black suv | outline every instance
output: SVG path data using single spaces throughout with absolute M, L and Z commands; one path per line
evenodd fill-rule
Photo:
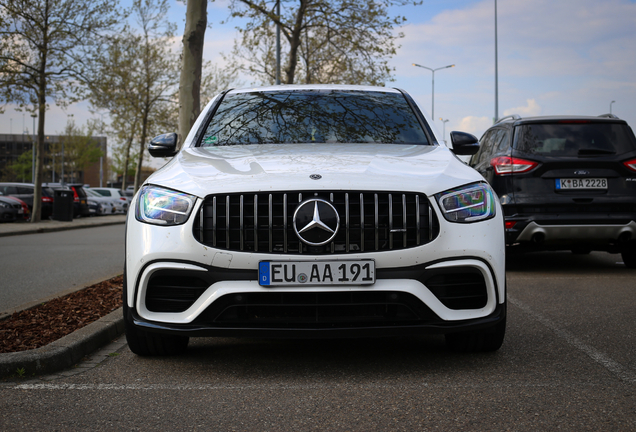
M 571 250 L 575 253 L 588 253 L 593 250 L 621 253 L 626 267 L 636 268 L 636 137 L 626 122 L 609 113 L 598 117 L 568 116 L 534 117 L 522 118 L 516 115 L 502 118 L 484 133 L 480 141 L 480 149 L 468 163 L 482 174 L 498 194 L 504 209 L 507 245 L 519 250 Z

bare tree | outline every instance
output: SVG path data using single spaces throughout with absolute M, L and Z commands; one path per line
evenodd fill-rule
M 283 48 L 286 52 L 283 81 L 287 84 L 300 83 L 341 83 L 381 85 L 392 78 L 388 60 L 396 51 L 396 41 L 404 35 L 394 33 L 394 27 L 403 23 L 406 19 L 400 16 L 390 17 L 388 11 L 390 6 L 412 3 L 406 0 L 291 0 L 282 3 L 281 16 L 276 15 L 276 5 L 279 0 L 231 0 L 230 7 L 232 16 L 249 19 L 248 24 L 240 29 L 240 40 L 235 41 L 233 56 L 236 65 L 265 83 L 274 83 L 276 73 L 274 35 L 276 25 L 280 26 L 283 37 Z
M 139 32 L 127 29 L 113 39 L 102 55 L 94 58 L 96 66 L 93 76 L 86 80 L 91 83 L 91 102 L 95 107 L 109 110 L 118 138 L 126 143 L 123 147 L 125 154 L 123 163 L 124 183 L 130 156 L 136 155 L 136 163 L 134 187 L 138 189 L 141 183 L 141 174 L 147 138 L 158 132 L 158 127 L 165 122 L 166 105 L 177 110 L 175 98 L 178 69 L 177 55 L 172 52 L 171 39 L 174 34 L 174 27 L 166 18 L 168 7 L 167 0 L 134 0 L 132 9 L 133 15 L 138 22 Z M 132 150 L 134 141 L 138 141 L 138 151 Z
M 103 32 L 119 22 L 118 0 L 0 0 L 0 97 L 4 103 L 14 102 L 23 108 L 38 114 L 38 132 L 36 149 L 35 186 L 32 222 L 38 222 L 41 217 L 41 205 L 45 135 L 45 118 L 49 100 L 62 106 L 75 100 L 80 76 L 85 68 L 86 53 L 99 42 Z

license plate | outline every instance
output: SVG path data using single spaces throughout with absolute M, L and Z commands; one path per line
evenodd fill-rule
M 260 286 L 337 285 L 366 285 L 375 283 L 375 262 L 371 260 L 360 260 L 356 261 L 309 261 L 275 262 L 263 261 L 259 263 L 259 282 Z
M 569 178 L 565 178 L 563 179 L 556 179 L 556 190 L 571 189 L 607 189 L 607 178 L 581 178 L 577 179 Z

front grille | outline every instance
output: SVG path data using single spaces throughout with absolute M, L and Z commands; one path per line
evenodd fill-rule
M 193 324 L 212 325 L 219 327 L 248 328 L 287 328 L 291 326 L 298 328 L 333 328 L 412 325 L 440 320 L 431 310 L 412 294 L 400 292 L 380 292 L 295 292 L 243 293 L 227 294 L 216 301 L 195 320 Z
M 450 309 L 456 310 L 469 309 L 480 309 L 487 305 L 488 297 L 486 284 L 482 274 L 479 270 L 462 268 L 454 269 L 453 273 L 445 273 L 435 274 L 422 281 L 443 305 Z
M 203 202 L 194 225 L 194 236 L 201 243 L 221 250 L 286 254 L 344 254 L 406 249 L 422 245 L 431 241 L 439 234 L 439 223 L 425 194 L 394 192 L 362 192 L 356 191 L 302 192 L 234 194 L 208 196 Z M 300 241 L 293 228 L 293 216 L 298 204 L 309 198 L 320 198 L 330 202 L 336 209 L 340 217 L 340 227 L 334 239 L 328 244 L 321 246 L 310 246 Z

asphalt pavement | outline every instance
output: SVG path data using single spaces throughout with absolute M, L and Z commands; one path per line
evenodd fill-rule
M 0 353 L 0 379 L 15 375 L 17 370 L 21 369 L 37 375 L 54 373 L 73 366 L 86 356 L 110 342 L 124 332 L 124 328 L 122 310 L 118 309 L 110 314 L 67 336 L 46 346 L 36 349 L 12 353 Z M 4 223 L 0 225 L 0 236 L 27 235 L 111 225 L 125 223 L 126 215 L 110 215 L 96 217 L 80 218 L 69 221 L 44 220 L 36 223 L 24 222 Z M 26 310 L 42 302 L 35 302 L 34 304 L 25 306 Z M 5 314 L 1 319 L 10 316 Z

